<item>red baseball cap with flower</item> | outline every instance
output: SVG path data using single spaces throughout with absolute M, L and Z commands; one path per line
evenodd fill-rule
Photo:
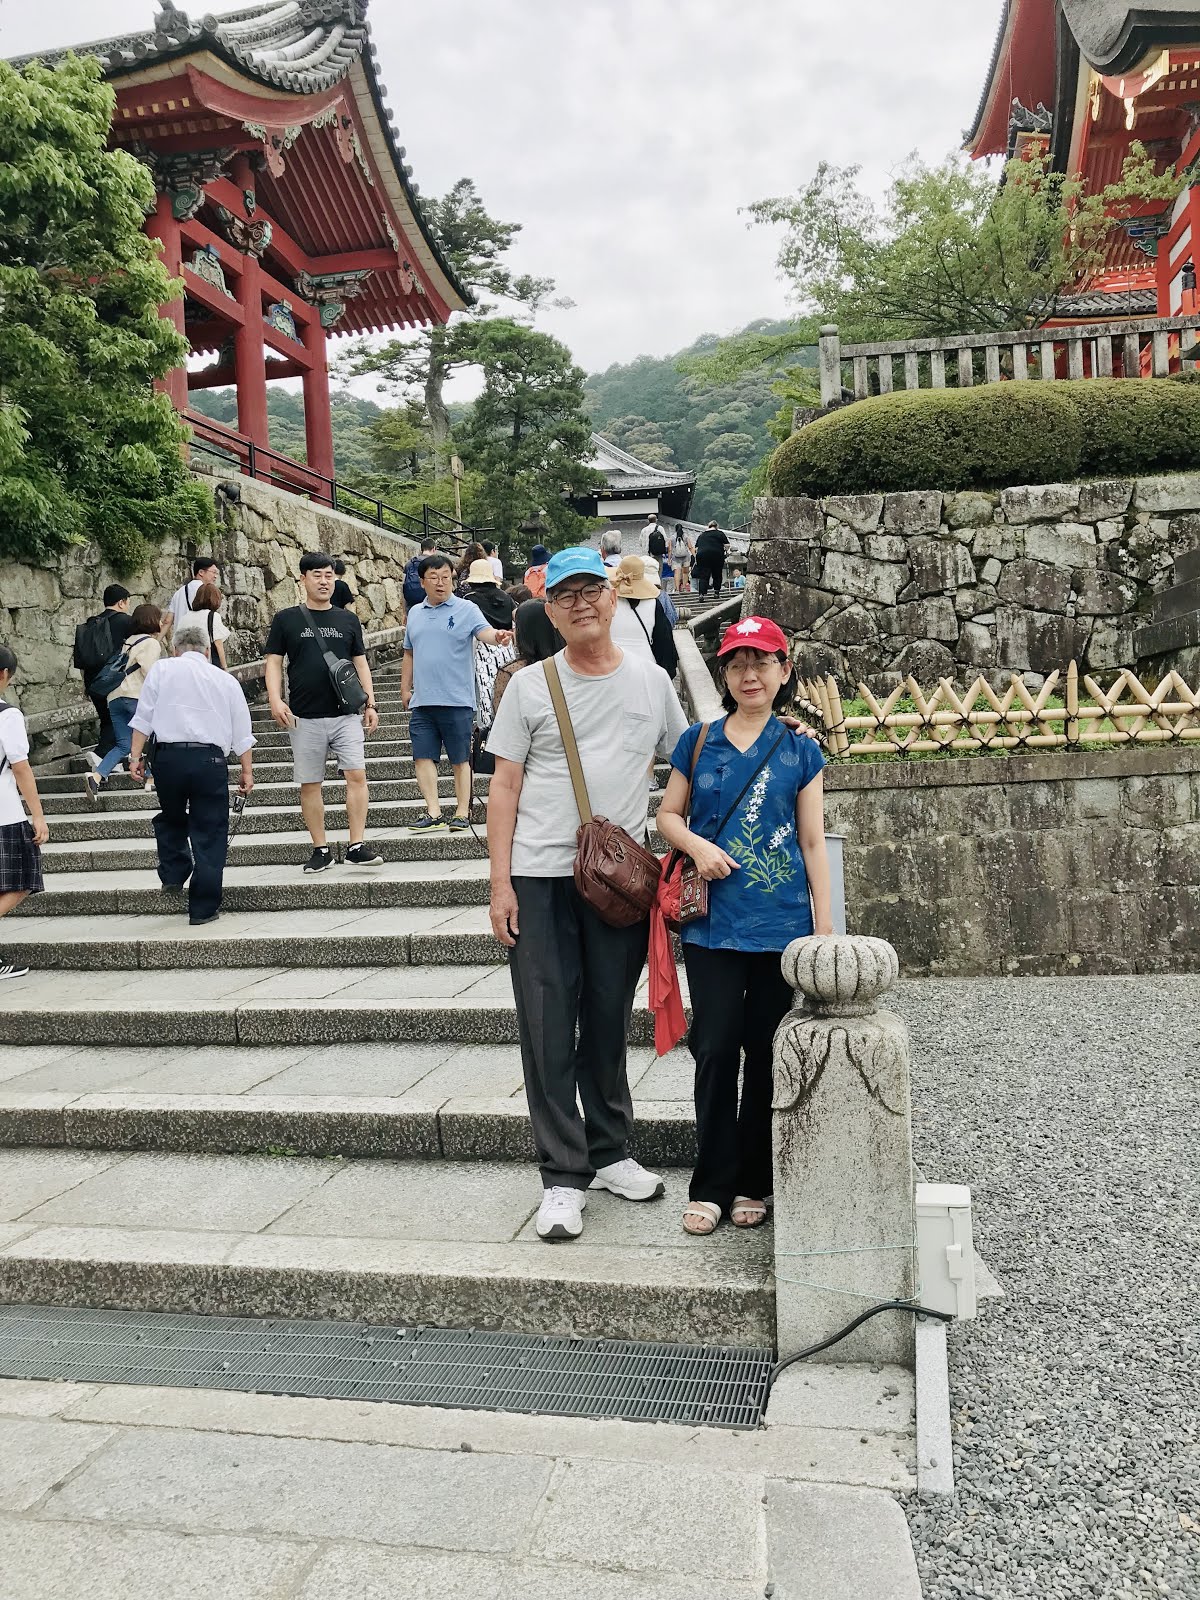
M 767 618 L 752 616 L 743 619 L 726 630 L 718 651 L 718 658 L 729 654 L 739 649 L 751 649 L 770 654 L 777 652 L 787 652 L 788 647 L 785 635 L 776 623 Z

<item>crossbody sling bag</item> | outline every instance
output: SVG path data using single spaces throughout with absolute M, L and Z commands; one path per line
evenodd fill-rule
M 353 663 L 340 658 L 324 646 L 313 615 L 305 605 L 299 607 L 307 619 L 312 630 L 315 643 L 322 653 L 332 687 L 341 713 L 346 714 L 357 714 L 367 704 L 368 696 L 359 679 Z
M 607 925 L 628 928 L 646 919 L 655 903 L 660 871 L 658 858 L 624 829 L 602 817 L 593 816 L 572 722 L 555 661 L 551 658 L 542 663 L 565 752 L 580 821 L 573 877 L 581 897 Z
M 679 926 L 708 915 L 709 908 L 709 884 L 700 874 L 691 858 L 676 850 L 672 852 L 664 869 L 664 877 L 669 878 L 677 861 L 683 859 L 679 899 Z M 766 754 L 757 764 L 730 807 L 726 810 L 712 836 L 711 842 L 717 843 L 723 831 L 738 810 L 745 796 L 781 744 L 788 730 L 784 727 Z M 689 805 L 690 809 L 691 784 L 708 728 L 706 724 L 697 742 L 689 780 Z

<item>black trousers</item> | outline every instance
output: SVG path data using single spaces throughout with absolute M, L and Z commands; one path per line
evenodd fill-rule
M 159 876 L 164 885 L 181 884 L 190 877 L 189 912 L 192 918 L 209 917 L 220 908 L 224 867 L 228 846 L 229 799 L 227 758 L 216 746 L 159 743 L 155 760 L 155 781 L 160 810 L 153 819 L 157 839 Z
M 634 996 L 647 955 L 648 921 L 623 930 L 609 927 L 582 900 L 572 878 L 515 877 L 513 881 L 519 908 L 519 939 L 510 959 L 528 1107 L 543 1184 L 586 1189 L 598 1167 L 626 1158 L 634 1118 L 626 1065 L 627 1034 Z
M 116 743 L 115 732 L 108 706 L 107 696 L 88 694 L 99 718 L 99 734 L 95 750 L 96 755 L 100 760 L 113 749 Z
M 792 1004 L 792 991 L 781 973 L 780 953 L 748 953 L 725 949 L 709 949 L 685 943 L 683 949 L 693 1016 L 688 1042 L 696 1063 L 695 1097 L 698 1156 L 689 1191 L 690 1198 L 717 1204 L 726 1212 L 736 1195 L 761 1200 L 772 1191 L 772 1046 L 774 1033 Z M 737 1079 L 745 1052 L 740 1106 Z
M 695 572 L 699 595 L 704 598 L 711 586 L 715 595 L 719 596 L 723 582 L 723 562 L 711 562 L 697 557 Z

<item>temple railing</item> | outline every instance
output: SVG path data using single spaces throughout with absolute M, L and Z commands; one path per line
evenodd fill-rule
M 467 524 L 425 503 L 420 515 L 403 511 L 387 502 L 320 473 L 289 456 L 257 444 L 240 433 L 189 409 L 183 417 L 193 431 L 191 450 L 219 460 L 243 474 L 308 497 L 322 505 L 393 532 L 412 538 L 434 537 L 448 552 L 461 553 L 469 542 L 489 535 L 492 530 Z
M 1194 335 L 1200 328 L 1200 314 L 1108 323 L 843 345 L 836 325 L 822 326 L 819 341 L 819 370 L 822 407 L 900 388 L 907 390 L 971 386 L 1008 381 L 1154 376 L 1167 377 L 1196 347 Z M 798 424 L 812 419 L 813 413 L 798 413 Z M 902 362 L 897 384 L 896 361 Z

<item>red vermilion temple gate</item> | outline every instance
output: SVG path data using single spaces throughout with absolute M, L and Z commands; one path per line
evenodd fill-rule
M 171 373 L 165 386 L 182 414 L 191 389 L 233 384 L 237 394 L 237 431 L 213 430 L 235 451 L 268 446 L 267 383 L 276 377 L 302 379 L 308 466 L 323 478 L 335 475 L 326 346 L 330 332 L 358 334 L 444 321 L 467 301 L 424 218 L 376 71 L 364 0 L 271 0 L 225 16 L 195 21 L 169 3 L 161 6 L 151 31 L 79 47 L 76 53 L 97 55 L 117 95 L 110 142 L 142 160 L 154 174 L 158 200 L 145 229 L 160 241 L 167 270 L 184 281 L 185 296 L 163 308 L 187 338 L 193 354 L 217 358 L 207 367 Z M 291 480 L 304 488 L 306 473 L 298 465 Z M 189 414 L 199 433 L 208 430 L 206 419 Z

